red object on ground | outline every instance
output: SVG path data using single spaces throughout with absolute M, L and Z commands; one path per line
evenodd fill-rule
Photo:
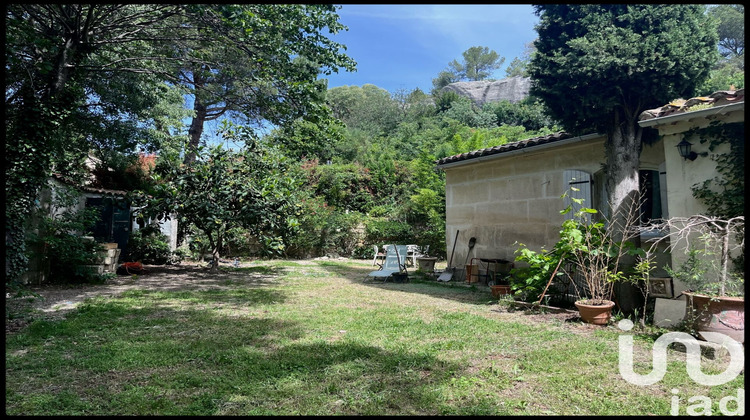
M 144 271 L 143 266 L 141 262 L 126 262 L 119 266 L 125 270 L 127 274 L 139 274 L 143 272 Z

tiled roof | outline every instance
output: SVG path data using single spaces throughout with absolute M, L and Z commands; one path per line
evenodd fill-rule
M 532 138 L 478 150 L 451 156 L 440 159 L 436 161 L 436 165 L 441 165 L 492 155 L 509 152 L 515 150 L 552 143 L 574 137 L 573 135 L 565 132 L 558 132 L 549 135 Z
M 677 113 L 688 112 L 690 108 L 696 105 L 721 106 L 740 102 L 744 102 L 744 88 L 735 90 L 718 91 L 706 97 L 695 97 L 687 100 L 677 99 L 659 108 L 643 111 L 639 117 L 639 121 L 662 117 Z M 573 137 L 573 135 L 565 132 L 559 132 L 552 134 L 523 140 L 492 147 L 446 157 L 436 161 L 436 165 L 443 165 L 512 151 L 560 141 Z
M 691 111 L 690 108 L 696 105 L 707 105 L 711 107 L 726 105 L 740 102 L 744 102 L 744 88 L 737 90 L 718 91 L 706 97 L 695 97 L 687 100 L 681 99 L 677 99 L 661 107 L 643 111 L 639 116 L 639 121 L 641 121 L 668 116 L 669 115 Z

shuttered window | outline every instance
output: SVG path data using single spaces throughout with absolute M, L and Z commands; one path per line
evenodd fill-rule
M 568 192 L 568 196 L 565 197 L 565 206 L 572 205 L 572 210 L 564 215 L 566 220 L 575 218 L 574 214 L 581 209 L 582 206 L 574 202 L 571 198 L 582 199 L 584 207 L 593 208 L 592 193 L 592 175 L 584 171 L 570 169 L 563 172 L 564 186 Z M 586 214 L 586 221 L 591 222 L 591 214 Z
M 667 194 L 666 171 L 666 164 L 664 161 L 659 167 L 660 198 L 661 202 L 662 213 L 661 217 L 665 219 L 669 219 L 668 203 Z
M 666 189 L 666 173 L 661 166 L 659 170 L 639 170 L 639 176 L 641 199 L 640 221 L 643 225 L 647 224 L 651 221 L 668 217 Z

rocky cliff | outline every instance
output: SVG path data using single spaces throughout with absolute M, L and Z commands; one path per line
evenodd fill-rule
M 529 78 L 517 76 L 495 81 L 482 81 L 460 82 L 453 83 L 444 87 L 443 90 L 453 91 L 460 95 L 468 97 L 477 105 L 481 106 L 486 103 L 508 100 L 512 103 L 516 103 L 522 100 L 528 96 L 531 83 Z

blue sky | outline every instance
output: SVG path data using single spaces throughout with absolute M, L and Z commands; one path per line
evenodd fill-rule
M 537 36 L 534 27 L 539 21 L 530 4 L 456 5 L 344 4 L 338 11 L 341 23 L 350 29 L 329 37 L 334 40 L 347 46 L 346 54 L 357 62 L 357 72 L 340 72 L 327 77 L 329 88 L 348 85 L 373 84 L 392 93 L 401 90 L 410 91 L 418 87 L 428 94 L 432 86 L 432 80 L 455 59 L 462 63 L 462 53 L 472 46 L 487 47 L 505 58 L 503 67 L 496 71 L 492 78 L 499 79 L 505 78 L 505 68 L 514 58 L 523 56 L 526 44 L 532 42 Z

